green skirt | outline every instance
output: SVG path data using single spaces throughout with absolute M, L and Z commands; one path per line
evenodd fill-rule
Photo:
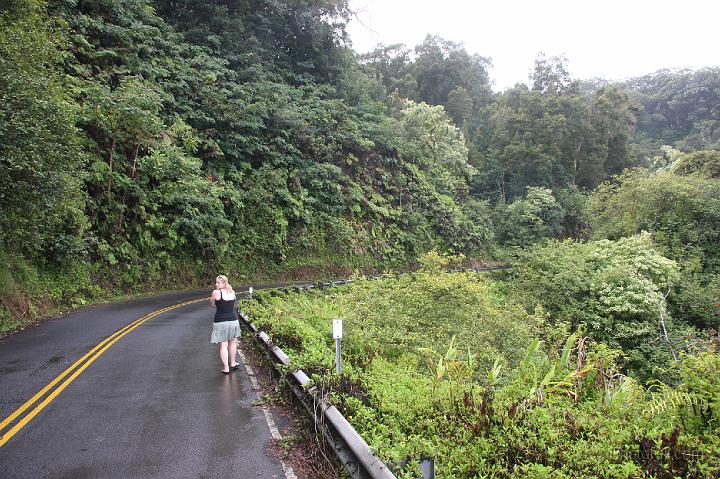
M 210 340 L 213 343 L 218 343 L 231 340 L 240 337 L 241 333 L 239 322 L 237 319 L 233 321 L 226 321 L 214 323 Z

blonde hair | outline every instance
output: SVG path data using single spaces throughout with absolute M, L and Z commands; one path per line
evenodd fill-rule
M 229 284 L 227 276 L 223 275 L 218 275 L 215 279 L 221 281 L 221 283 L 224 283 L 226 289 L 230 292 L 234 292 L 234 291 L 231 285 Z

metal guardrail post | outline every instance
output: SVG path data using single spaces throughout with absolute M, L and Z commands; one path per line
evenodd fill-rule
M 309 377 L 300 369 L 283 376 L 300 402 L 311 415 L 343 466 L 353 479 L 396 479 L 394 474 L 372 451 L 365 441 L 340 412 L 323 397 L 319 397 L 319 393 L 315 387 L 306 388 L 310 382 Z M 273 362 L 286 366 L 290 365 L 290 359 L 280 348 L 273 344 L 268 334 L 260 330 L 251 322 L 246 314 L 241 312 L 239 316 L 242 320 L 242 324 L 255 333 L 255 338 L 263 347 L 264 352 Z
M 421 458 L 420 462 L 420 466 L 422 477 L 422 479 L 435 479 L 435 462 L 433 458 Z

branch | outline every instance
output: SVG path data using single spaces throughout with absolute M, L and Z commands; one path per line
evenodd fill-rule
M 663 302 L 659 302 L 660 316 L 660 323 L 662 327 L 663 335 L 664 340 L 668 343 L 674 359 L 677 360 L 678 358 L 676 352 L 671 343 L 669 339 L 665 323 L 665 306 L 667 297 L 670 291 L 670 286 L 667 291 L 663 296 Z

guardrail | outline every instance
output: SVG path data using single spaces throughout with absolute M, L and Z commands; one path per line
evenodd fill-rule
M 287 372 L 277 367 L 278 363 L 286 368 L 290 366 L 290 359 L 284 351 L 273 343 L 267 333 L 261 331 L 253 324 L 245 313 L 240 313 L 241 323 L 252 332 L 281 375 L 288 383 L 293 393 L 317 424 L 325 439 L 330 445 L 343 466 L 353 479 L 395 479 L 395 475 L 388 468 L 372 451 L 365 441 L 339 411 L 323 397 L 321 397 L 316 387 L 311 385 L 311 381 L 305 372 L 299 370 Z
M 241 312 L 239 316 L 244 327 L 252 333 L 266 355 L 271 361 L 276 371 L 287 383 L 295 396 L 312 418 L 325 439 L 331 447 L 347 472 L 354 479 L 395 479 L 395 475 L 371 449 L 365 441 L 341 413 L 321 395 L 316 386 L 312 385 L 309 377 L 302 370 L 288 371 L 291 363 L 289 356 L 280 348 L 274 344 L 268 334 L 251 322 L 247 314 Z M 300 283 L 290 286 L 272 288 L 279 290 L 324 288 L 349 284 L 351 279 L 336 280 L 312 283 Z M 434 478 L 434 461 L 421 459 L 421 467 L 423 478 L 430 479 Z M 508 267 L 484 267 L 486 268 L 454 269 L 447 272 L 485 272 Z M 383 276 L 372 276 L 371 279 L 379 279 Z

